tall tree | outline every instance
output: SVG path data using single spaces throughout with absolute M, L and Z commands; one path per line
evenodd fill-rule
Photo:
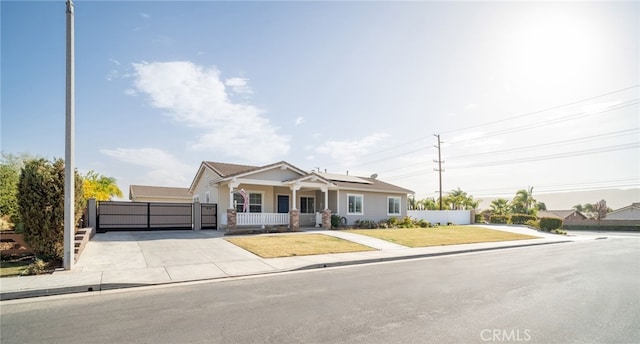
M 598 202 L 593 204 L 593 210 L 595 214 L 596 220 L 600 221 L 601 220 L 605 218 L 607 213 L 608 213 L 609 208 L 608 208 L 605 200 L 601 200 Z
M 533 197 L 533 186 L 528 189 L 522 189 L 517 191 L 516 195 L 512 201 L 513 210 L 515 213 L 528 214 L 535 214 L 535 206 L 537 202 Z
M 2 152 L 0 155 L 0 216 L 4 219 L 3 223 L 14 227 L 18 230 L 22 230 L 22 221 L 20 216 L 17 197 L 20 172 L 25 162 L 36 158 L 28 153 L 15 154 Z
M 99 201 L 105 201 L 110 200 L 115 197 L 123 197 L 123 193 L 117 185 L 115 178 L 102 175 L 92 170 L 83 175 L 83 186 L 85 199 L 94 198 Z
M 24 222 L 24 239 L 36 254 L 47 260 L 62 260 L 64 248 L 64 188 L 65 184 L 64 177 L 64 162 L 61 158 L 52 163 L 44 159 L 28 160 L 21 172 L 18 184 L 18 200 L 19 210 Z M 79 174 L 75 172 L 75 224 L 79 220 L 85 203 L 83 195 L 82 180 Z

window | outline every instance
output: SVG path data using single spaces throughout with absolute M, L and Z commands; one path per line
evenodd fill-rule
M 348 209 L 347 213 L 349 214 L 356 215 L 362 215 L 363 213 L 363 195 L 347 195 L 348 201 Z
M 400 209 L 401 205 L 401 198 L 399 197 L 388 197 L 388 215 L 400 215 L 401 213 Z
M 262 212 L 262 193 L 248 193 L 249 197 L 248 212 L 254 213 L 258 213 Z M 234 193 L 234 202 L 235 208 L 237 212 L 243 212 L 244 208 L 244 200 L 242 196 L 238 193 Z
M 301 197 L 300 200 L 300 212 L 303 213 L 309 214 L 310 213 L 315 213 L 315 208 L 314 203 L 315 199 L 311 197 Z

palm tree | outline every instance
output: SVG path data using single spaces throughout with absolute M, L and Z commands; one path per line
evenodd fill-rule
M 110 200 L 115 197 L 123 198 L 123 194 L 118 186 L 115 178 L 102 175 L 92 170 L 90 170 L 83 178 L 83 186 L 85 198 L 94 198 L 99 201 L 105 201 Z
M 532 192 L 533 194 L 533 187 L 531 187 L 527 190 L 523 189 L 517 191 L 515 196 L 512 202 L 514 212 L 518 213 L 527 214 L 533 213 L 535 210 L 534 206 L 536 205 L 537 201 L 533 197 Z
M 490 206 L 493 213 L 497 215 L 506 215 L 511 211 L 511 207 L 508 200 L 503 198 L 499 198 L 492 201 Z

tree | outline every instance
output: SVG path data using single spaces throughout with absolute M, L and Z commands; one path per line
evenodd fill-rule
M 12 225 L 18 230 L 22 230 L 22 222 L 19 211 L 17 196 L 20 173 L 25 161 L 36 159 L 28 153 L 15 154 L 2 152 L 0 159 L 0 216 L 4 219 L 3 223 L 8 224 L 10 229 Z
M 510 205 L 508 200 L 503 198 L 499 198 L 492 201 L 490 207 L 492 211 L 493 214 L 500 215 L 504 216 L 509 214 L 511 210 L 511 205 Z
M 460 210 L 475 209 L 478 207 L 479 201 L 474 200 L 472 196 L 469 195 L 458 187 L 457 189 L 451 191 L 443 198 L 443 202 L 447 208 L 454 210 Z
M 607 207 L 606 202 L 605 200 L 601 200 L 598 202 L 593 204 L 593 211 L 595 214 L 596 220 L 600 221 L 600 220 L 605 218 L 607 213 L 608 213 L 609 208 Z
M 537 202 L 535 206 L 535 209 L 539 211 L 547 211 L 547 208 L 545 203 L 541 202 Z
M 535 215 L 535 206 L 537 202 L 533 197 L 533 187 L 531 187 L 527 190 L 525 189 L 517 190 L 516 195 L 512 201 L 512 205 L 514 213 L 526 214 Z
M 434 198 L 426 198 L 416 202 L 416 209 L 425 210 L 434 210 L 438 209 L 438 206 Z
M 116 184 L 116 179 L 112 177 L 107 177 L 92 170 L 83 175 L 83 183 L 84 195 L 86 199 L 93 198 L 99 201 L 105 201 L 110 200 L 114 197 L 123 197 L 123 193 Z
M 34 159 L 26 162 L 21 171 L 18 184 L 18 201 L 19 211 L 24 223 L 24 239 L 37 255 L 46 260 L 62 260 L 64 252 L 64 173 L 64 161 L 60 159 L 50 162 L 44 159 Z M 75 224 L 80 219 L 85 203 L 83 195 L 82 178 L 75 170 Z

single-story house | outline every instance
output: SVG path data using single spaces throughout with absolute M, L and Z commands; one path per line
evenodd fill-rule
M 559 218 L 565 221 L 573 221 L 584 220 L 588 217 L 578 211 L 571 209 L 573 210 L 556 210 L 538 211 L 536 215 L 540 218 L 544 217 Z
M 632 203 L 631 205 L 615 210 L 611 212 L 606 215 L 605 219 L 610 220 L 640 220 L 640 202 L 638 203 Z
M 242 226 L 270 226 L 287 225 L 293 229 L 315 226 L 329 227 L 332 213 L 342 217 L 347 224 L 352 224 L 357 220 L 373 220 L 377 221 L 393 217 L 401 218 L 407 216 L 407 197 L 413 191 L 381 181 L 374 176 L 368 177 L 305 171 L 284 161 L 262 166 L 253 166 L 204 161 L 200 166 L 189 189 L 194 202 L 218 204 L 218 223 L 221 228 L 233 229 Z
M 130 185 L 129 192 L 129 200 L 136 202 L 158 202 L 181 203 L 191 203 L 193 200 L 188 188 L 172 187 L 149 186 L 143 185 Z

